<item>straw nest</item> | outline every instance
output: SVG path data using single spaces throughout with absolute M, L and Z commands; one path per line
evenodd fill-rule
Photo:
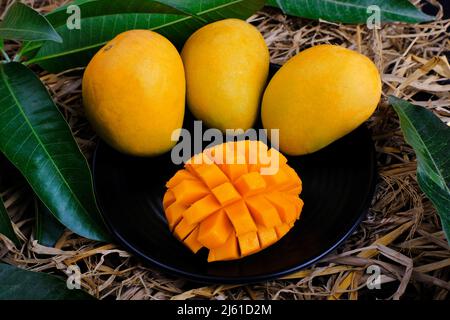
M 170 276 L 148 267 L 116 244 L 100 244 L 80 237 L 67 230 L 53 248 L 41 246 L 34 239 L 34 201 L 30 189 L 17 172 L 3 157 L 0 161 L 0 191 L 13 222 L 15 231 L 23 242 L 22 247 L 17 248 L 4 237 L 0 236 L 0 261 L 31 270 L 64 276 L 68 266 L 76 264 L 82 269 L 82 288 L 99 299 L 296 299 L 300 300 L 336 298 L 347 299 L 447 299 L 450 288 L 450 251 L 434 208 L 418 187 L 415 174 L 416 164 L 414 152 L 405 142 L 399 127 L 398 117 L 386 101 L 387 95 L 392 94 L 412 101 L 431 110 L 445 122 L 450 123 L 450 67 L 445 55 L 450 49 L 449 33 L 450 21 L 442 18 L 443 11 L 437 1 L 427 0 L 439 10 L 436 21 L 419 25 L 387 24 L 380 29 L 369 30 L 366 26 L 343 25 L 319 21 L 311 21 L 286 16 L 276 9 L 265 9 L 249 19 L 263 34 L 270 49 L 272 62 L 281 64 L 304 48 L 323 43 L 334 43 L 364 53 L 375 61 L 383 78 L 383 98 L 376 113 L 368 123 L 373 132 L 378 158 L 379 179 L 377 191 L 369 214 L 352 236 L 336 251 L 312 267 L 279 280 L 251 285 L 221 285 L 203 286 Z M 59 74 L 48 74 L 36 68 L 42 80 L 46 84 L 70 125 L 82 150 L 89 159 L 96 142 L 96 137 L 85 120 L 80 97 L 81 89 L 80 72 L 69 71 Z M 369 290 L 366 285 L 368 275 L 366 271 L 369 265 L 377 265 L 382 269 L 381 290 Z M 55 0 L 35 1 L 26 1 L 43 12 L 51 10 L 64 2 Z M 6 47 L 9 52 L 17 50 L 17 43 L 8 42 Z M 0 14 L 11 1 L 1 0 Z

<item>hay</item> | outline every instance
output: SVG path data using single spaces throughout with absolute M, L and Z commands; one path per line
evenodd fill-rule
M 349 299 L 447 299 L 450 288 L 450 252 L 434 208 L 418 187 L 415 176 L 416 164 L 413 150 L 405 142 L 400 130 L 398 119 L 386 100 L 387 95 L 394 94 L 428 108 L 446 122 L 450 122 L 449 66 L 445 53 L 450 50 L 449 34 L 450 20 L 442 20 L 442 10 L 436 1 L 430 0 L 439 10 L 437 21 L 420 25 L 388 24 L 377 30 L 370 30 L 363 26 L 340 25 L 323 21 L 317 22 L 285 16 L 275 9 L 266 9 L 248 19 L 261 30 L 270 48 L 272 62 L 281 64 L 303 49 L 322 43 L 334 43 L 362 52 L 374 60 L 383 76 L 383 99 L 377 111 L 368 123 L 374 134 L 380 177 L 376 194 L 369 214 L 352 236 L 336 251 L 312 267 L 279 280 L 244 286 L 236 285 L 230 286 L 216 285 L 203 287 L 149 268 L 121 248 L 111 244 L 104 245 L 78 237 L 69 231 L 65 232 L 54 248 L 43 247 L 34 240 L 32 231 L 34 226 L 32 194 L 24 181 L 4 159 L 0 161 L 0 191 L 13 222 L 15 231 L 24 242 L 22 248 L 15 248 L 11 242 L 0 236 L 0 260 L 31 270 L 63 275 L 69 265 L 75 263 L 82 269 L 82 288 L 99 299 L 295 299 L 299 300 L 344 298 Z M 70 71 L 56 75 L 37 70 L 70 124 L 83 151 L 89 159 L 97 141 L 83 115 L 80 96 L 81 84 L 79 72 Z M 367 276 L 366 270 L 369 265 L 378 265 L 382 271 L 382 290 L 369 290 L 366 285 Z M 27 1 L 43 11 L 51 10 L 64 1 Z M 8 42 L 6 47 L 9 52 L 17 50 L 17 43 Z M 1 0 L 0 13 L 11 0 Z

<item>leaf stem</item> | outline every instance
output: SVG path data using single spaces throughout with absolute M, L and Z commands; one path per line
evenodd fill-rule
M 13 61 L 17 62 L 20 61 L 20 60 L 24 53 L 29 52 L 26 50 L 30 50 L 30 47 L 33 42 L 29 41 L 27 43 L 26 41 L 19 51 L 15 56 L 13 60 Z M 33 46 L 32 49 L 34 49 Z
M 6 61 L 6 62 L 10 62 L 11 60 L 7 53 L 6 52 L 2 47 L 0 50 L 3 56 Z

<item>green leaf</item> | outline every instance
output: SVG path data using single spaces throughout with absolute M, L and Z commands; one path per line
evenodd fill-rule
M 126 1 L 120 0 L 76 0 L 66 5 L 62 6 L 47 14 L 46 17 L 54 27 L 59 27 L 64 25 L 73 18 L 75 18 L 77 13 L 72 8 L 73 5 L 78 6 L 80 15 L 83 19 L 103 16 L 115 14 L 138 13 L 162 13 L 184 15 L 194 15 L 186 11 L 186 5 L 198 1 L 196 0 L 190 0 L 181 2 L 177 0 L 162 0 L 158 1 L 150 0 L 130 0 Z M 36 54 L 35 49 L 39 49 L 43 43 L 34 43 L 32 47 L 30 46 L 22 50 L 22 54 L 31 58 Z
M 47 207 L 37 198 L 35 202 L 36 220 L 36 238 L 38 242 L 43 245 L 49 247 L 54 247 L 56 243 L 65 231 L 65 227 L 55 218 Z
M 1 198 L 0 199 L 0 233 L 6 236 L 7 237 L 18 247 L 20 246 L 20 243 L 14 231 L 8 214 Z
M 413 105 L 406 101 L 390 96 L 389 101 L 392 105 L 399 116 L 401 127 L 407 142 L 414 148 L 417 158 L 417 179 L 420 187 L 434 205 L 440 217 L 444 231 L 450 244 L 450 127 L 444 123 L 430 111 L 422 107 Z
M 49 13 L 46 17 L 54 27 L 65 25 L 71 14 L 67 12 L 71 5 L 77 5 L 80 10 L 81 16 L 83 19 L 88 18 L 114 14 L 139 13 L 156 13 L 179 14 L 187 14 L 183 9 L 178 9 L 179 2 L 184 2 L 179 0 L 173 1 L 163 0 L 159 1 L 149 0 L 80 0 L 76 0 Z M 165 2 L 170 4 L 163 3 Z
M 77 289 L 69 290 L 65 281 L 60 278 L 48 274 L 28 271 L 9 265 L 1 263 L 0 266 L 0 300 L 92 300 L 95 298 L 83 291 Z
M 367 9 L 371 6 L 378 6 L 380 14 L 381 21 L 388 22 L 401 22 L 414 23 L 430 21 L 435 18 L 425 14 L 418 9 L 407 0 L 392 0 L 388 1 L 384 0 L 323 0 L 319 1 L 315 0 L 268 0 L 266 4 L 281 8 L 285 14 L 312 19 L 323 19 L 327 21 L 355 24 L 367 23 L 368 18 L 375 12 Z
M 7 39 L 32 41 L 47 40 L 61 42 L 61 38 L 46 18 L 31 8 L 19 2 L 15 2 L 8 11 L 2 22 L 0 22 L 0 38 Z
M 33 59 L 29 60 L 27 64 L 36 63 L 50 72 L 57 72 L 71 68 L 86 66 L 94 54 L 104 45 L 118 34 L 131 29 L 148 29 L 153 30 L 165 36 L 180 48 L 185 40 L 195 31 L 207 23 L 227 18 L 235 18 L 246 19 L 264 5 L 264 0 L 209 0 L 178 2 L 165 0 L 159 2 L 183 4 L 179 9 L 190 13 L 189 14 L 145 13 L 132 13 L 105 15 L 85 18 L 81 19 L 81 29 L 70 30 L 65 26 L 58 26 L 57 30 L 65 41 L 61 44 L 47 42 L 42 46 Z
M 87 238 L 103 241 L 110 240 L 96 205 L 93 193 L 92 179 L 87 162 L 78 147 L 72 135 L 68 125 L 52 100 L 44 86 L 31 70 L 18 63 L 0 64 L 0 149 L 6 156 L 21 172 L 30 184 L 34 191 L 60 222 L 76 233 Z

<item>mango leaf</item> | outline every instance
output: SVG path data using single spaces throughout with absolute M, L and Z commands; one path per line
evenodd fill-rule
M 4 235 L 10 239 L 17 247 L 19 247 L 20 243 L 14 231 L 8 214 L 3 203 L 2 199 L 0 197 L 0 233 Z
M 422 107 L 413 105 L 406 101 L 390 96 L 389 101 L 399 116 L 402 130 L 405 136 L 406 141 L 414 148 L 417 158 L 417 178 L 420 188 L 424 192 L 434 205 L 440 217 L 443 229 L 450 244 L 450 127 L 445 124 L 436 116 L 430 111 Z
M 76 233 L 87 238 L 106 242 L 109 238 L 97 208 L 93 193 L 92 179 L 87 162 L 74 140 L 68 125 L 52 100 L 46 89 L 33 72 L 21 64 L 17 63 L 0 64 L 0 149 L 5 155 L 20 171 L 25 177 L 35 192 L 46 206 L 61 223 Z
M 28 271 L 9 265 L 1 263 L 0 266 L 0 300 L 93 300 L 94 298 L 86 292 L 77 289 L 69 290 L 65 281 L 57 277 L 48 274 Z
M 357 24 L 367 23 L 368 18 L 379 8 L 380 20 L 386 22 L 400 22 L 415 23 L 433 20 L 435 18 L 422 12 L 407 0 L 392 0 L 388 1 L 384 0 L 323 0 L 319 1 L 313 0 L 268 0 L 267 4 L 271 6 L 278 7 L 286 14 L 301 17 L 312 19 L 323 19 L 328 21 L 344 23 Z
M 47 207 L 38 199 L 36 199 L 35 204 L 35 208 L 36 218 L 35 222 L 36 224 L 36 233 L 35 235 L 38 242 L 42 245 L 49 247 L 54 247 L 56 243 L 65 231 L 65 227 L 55 218 Z
M 183 9 L 176 8 L 184 1 L 173 1 L 163 0 L 159 1 L 149 0 L 130 0 L 126 1 L 120 0 L 77 0 L 58 8 L 46 15 L 46 17 L 53 26 L 57 27 L 65 24 L 70 17 L 75 12 L 71 10 L 71 6 L 75 5 L 79 7 L 82 19 L 114 14 L 139 13 L 156 13 L 179 14 L 187 14 Z
M 46 18 L 31 8 L 19 2 L 15 2 L 10 8 L 4 18 L 0 23 L 0 38 L 4 39 L 23 40 L 31 41 L 46 40 L 61 42 L 61 38 Z
M 180 48 L 185 40 L 195 31 L 207 23 L 227 18 L 235 18 L 246 19 L 264 5 L 265 0 L 227 0 L 173 1 L 164 0 L 158 2 L 163 2 L 169 5 L 176 3 L 183 7 L 175 8 L 189 13 L 187 14 L 159 13 L 131 13 L 96 16 L 81 19 L 81 28 L 70 30 L 64 25 L 56 27 L 65 42 L 60 44 L 45 42 L 34 57 L 27 62 L 27 64 L 36 63 L 50 72 L 58 72 L 66 69 L 85 66 L 99 49 L 118 34 L 131 29 L 146 29 L 153 30 L 165 36 Z
M 73 22 L 73 19 L 82 17 L 83 19 L 115 14 L 138 13 L 168 13 L 185 15 L 186 13 L 182 10 L 180 10 L 175 7 L 162 3 L 162 1 L 169 1 L 167 0 L 158 1 L 148 0 L 131 0 L 127 1 L 119 0 L 76 0 L 62 6 L 47 14 L 46 17 L 53 26 L 56 27 L 67 26 L 67 23 Z M 33 57 L 37 53 L 37 49 L 41 47 L 43 43 L 34 43 L 21 49 L 21 55 L 29 57 Z M 78 13 L 74 9 L 74 5 L 78 7 Z
M 58 27 L 72 23 L 74 18 L 89 18 L 115 14 L 138 13 L 161 13 L 185 15 L 194 15 L 182 9 L 188 5 L 198 1 L 196 0 L 183 1 L 173 0 L 162 0 L 158 1 L 152 0 L 130 0 L 126 1 L 120 0 L 75 0 L 48 13 L 46 17 L 54 27 Z M 21 55 L 31 57 L 35 55 L 35 51 L 41 47 L 43 43 L 34 43 L 33 45 L 22 48 Z M 74 6 L 79 7 L 77 12 Z

